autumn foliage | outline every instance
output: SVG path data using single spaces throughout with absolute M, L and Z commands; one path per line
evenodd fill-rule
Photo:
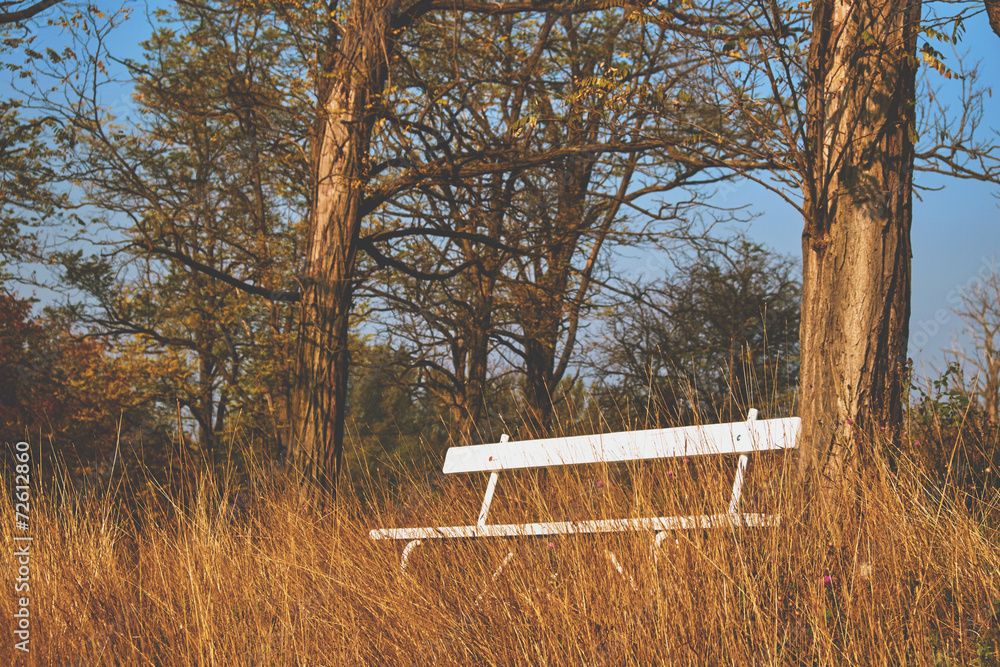
M 115 353 L 104 339 L 77 335 L 68 325 L 49 315 L 33 316 L 31 300 L 0 292 L 0 418 L 6 442 L 28 439 L 48 455 L 58 452 L 71 468 L 93 466 L 111 457 L 120 439 L 137 445 L 144 437 L 152 440 L 150 403 L 142 391 L 149 369 L 146 360 L 128 357 L 127 351 Z

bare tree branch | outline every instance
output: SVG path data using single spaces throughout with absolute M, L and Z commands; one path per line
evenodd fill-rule
M 26 20 L 61 2 L 63 0 L 41 0 L 41 1 L 18 10 L 10 11 L 6 11 L 8 7 L 17 3 L 8 2 L 0 3 L 4 10 L 0 12 L 0 25 L 5 25 Z

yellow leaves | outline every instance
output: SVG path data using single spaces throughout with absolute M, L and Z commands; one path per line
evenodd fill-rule
M 956 76 L 943 62 L 944 56 L 928 44 L 924 43 L 920 50 L 920 58 L 929 66 L 947 79 L 950 79 Z
M 724 54 L 732 58 L 741 58 L 741 53 L 745 55 L 748 51 L 748 48 L 745 39 L 741 38 L 733 38 L 724 43 L 722 50 Z
M 939 40 L 949 44 L 953 44 L 958 42 L 957 38 L 952 37 L 943 32 L 937 30 L 930 26 L 922 26 L 921 32 L 930 38 Z
M 513 138 L 520 138 L 526 135 L 537 126 L 539 120 L 537 115 L 527 115 L 518 120 L 511 128 L 510 133 Z

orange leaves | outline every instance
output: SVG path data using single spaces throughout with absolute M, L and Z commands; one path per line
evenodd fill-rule
M 141 359 L 130 357 L 127 349 L 114 354 L 105 339 L 82 337 L 54 317 L 32 317 L 29 301 L 6 294 L 0 294 L 0 380 L 0 421 L 11 436 L 22 437 L 25 432 L 40 434 L 62 452 L 74 451 L 85 457 L 95 447 L 116 443 L 120 422 L 127 431 L 143 422 L 148 410 L 145 392 L 140 389 L 145 377 L 154 371 L 150 364 Z
M 920 50 L 920 58 L 929 66 L 947 79 L 950 79 L 956 76 L 952 70 L 944 64 L 943 59 L 945 57 L 928 43 L 924 43 Z

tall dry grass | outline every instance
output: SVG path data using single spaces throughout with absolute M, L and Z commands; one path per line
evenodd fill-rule
M 370 527 L 473 522 L 480 502 L 486 476 L 415 478 L 394 493 L 369 478 L 366 496 L 389 499 L 365 504 L 345 492 L 336 510 L 322 513 L 301 505 L 278 477 L 258 472 L 251 490 L 201 476 L 180 492 L 156 491 L 146 498 L 114 483 L 107 488 L 75 493 L 68 484 L 35 488 L 31 513 L 31 641 L 27 656 L 14 650 L 11 630 L 1 644 L 0 664 L 59 665 L 577 665 L 724 664 L 996 665 L 1000 646 L 1000 558 L 995 505 L 968 507 L 952 490 L 933 487 L 918 468 L 904 461 L 894 468 L 876 462 L 855 504 L 835 517 L 815 517 L 787 489 L 785 459 L 762 457 L 752 464 L 744 509 L 782 513 L 782 525 L 770 530 L 729 529 L 676 533 L 653 558 L 650 533 L 512 540 L 451 541 L 422 545 L 413 554 L 407 576 L 398 570 L 402 543 L 370 541 Z M 636 516 L 725 510 L 734 461 L 714 459 L 502 475 L 491 521 Z M 3 484 L 3 571 L 14 573 L 11 484 Z M 15 607 L 12 577 L 0 613 L 10 624 Z M 835 522 L 842 541 L 831 545 L 828 521 Z

